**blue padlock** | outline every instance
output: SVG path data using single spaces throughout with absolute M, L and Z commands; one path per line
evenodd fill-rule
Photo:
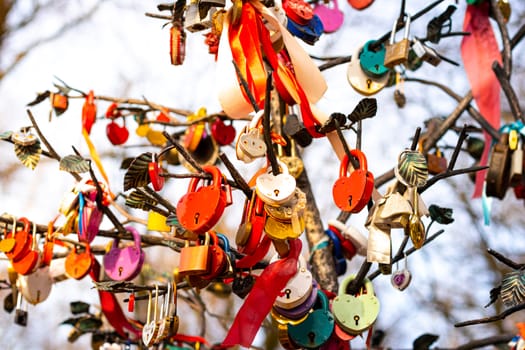
M 345 256 L 344 256 L 342 247 L 338 236 L 330 229 L 325 230 L 325 233 L 329 238 L 332 242 L 333 248 L 333 255 L 335 267 L 336 272 L 338 276 L 345 275 L 347 268 L 347 264 Z
M 319 347 L 328 341 L 333 332 L 335 323 L 333 316 L 329 310 L 329 301 L 327 296 L 319 289 L 317 300 L 313 310 L 303 322 L 296 325 L 288 325 L 288 333 L 292 341 L 299 346 L 308 349 L 314 349 Z
M 310 45 L 314 45 L 324 31 L 323 25 L 319 16 L 314 14 L 313 18 L 305 25 L 301 25 L 295 22 L 288 18 L 287 23 L 287 28 L 290 33 Z
M 225 235 L 221 233 L 216 233 L 217 237 L 219 241 L 219 245 L 224 251 L 225 252 L 228 259 L 228 262 L 230 266 L 228 269 L 232 272 L 236 269 L 235 263 L 236 259 L 234 252 L 230 250 L 230 244 L 228 239 Z
M 383 76 L 389 72 L 389 68 L 384 65 L 384 61 L 386 50 L 384 43 L 381 43 L 377 48 L 373 49 L 370 48 L 370 45 L 377 41 L 374 40 L 368 40 L 364 45 L 359 56 L 359 62 L 361 67 L 365 73 L 371 75 L 372 77 L 379 78 Z

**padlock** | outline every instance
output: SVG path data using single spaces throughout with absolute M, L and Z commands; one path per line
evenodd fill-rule
M 408 223 L 408 218 L 412 211 L 412 207 L 409 201 L 397 191 L 393 191 L 395 187 L 395 184 L 390 186 L 383 198 L 379 199 L 372 210 L 376 210 L 377 214 L 371 220 L 367 220 L 367 225 L 370 223 L 382 229 L 397 229 L 404 228 Z
M 227 124 L 218 116 L 211 125 L 211 135 L 219 145 L 223 146 L 231 144 L 235 139 L 236 134 L 236 130 L 232 123 Z
M 99 209 L 95 200 L 97 193 L 95 190 L 88 193 L 79 192 L 79 210 L 78 235 L 79 241 L 90 243 L 92 242 L 98 233 L 100 225 L 104 216 L 103 212 Z
M 276 240 L 281 240 L 294 239 L 299 237 L 303 231 L 302 230 L 298 231 L 294 230 L 293 226 L 291 221 L 287 220 L 279 220 L 272 216 L 268 215 L 265 224 L 264 231 L 271 239 Z M 298 220 L 300 221 L 299 225 L 304 231 L 304 220 L 302 217 Z
M 435 50 L 424 44 L 415 37 L 412 41 L 411 49 L 412 49 L 418 58 L 435 66 L 439 65 L 441 63 L 441 59 Z
M 313 45 L 317 42 L 324 31 L 323 24 L 320 19 L 318 15 L 314 14 L 311 20 L 306 24 L 302 25 L 293 21 L 290 17 L 287 22 L 287 28 L 290 33 L 303 41 L 309 45 Z
M 391 283 L 394 287 L 395 288 L 401 291 L 402 291 L 407 288 L 411 280 L 411 274 L 409 270 L 408 269 L 407 261 L 407 257 L 405 254 L 404 261 L 404 268 L 400 270 L 399 269 L 392 274 L 391 279 Z
M 11 136 L 11 140 L 12 140 L 14 144 L 25 147 L 33 145 L 38 141 L 37 136 L 30 132 L 30 127 L 23 127 L 17 132 L 13 132 Z
M 153 319 L 151 319 L 152 299 L 152 292 L 148 290 L 149 294 L 148 303 L 147 316 L 146 321 L 142 330 L 142 341 L 146 347 L 153 345 L 158 333 L 158 293 L 159 295 L 158 285 L 155 285 L 155 297 L 154 314 Z
M 287 17 L 296 23 L 301 25 L 305 25 L 309 23 L 313 18 L 314 12 L 310 4 L 302 0 L 283 0 L 282 3 L 282 7 Z
M 44 266 L 37 269 L 32 273 L 28 275 L 18 275 L 17 284 L 18 289 L 25 299 L 28 302 L 33 305 L 40 303 L 46 300 L 50 294 L 53 284 L 53 280 L 48 266 Z
M 281 171 L 278 175 L 274 175 L 270 166 L 265 170 L 267 171 L 256 178 L 256 184 L 255 189 L 259 198 L 267 204 L 277 206 L 288 202 L 294 195 L 296 187 L 296 181 L 294 177 L 289 174 L 287 166 L 283 162 L 278 162 Z
M 170 29 L 170 61 L 172 65 L 182 65 L 184 61 L 185 57 L 185 46 L 186 34 L 182 25 L 180 21 L 174 21 Z M 149 129 L 149 125 L 145 124 L 144 125 Z M 137 133 L 139 133 L 138 130 L 137 128 Z
M 191 0 L 186 10 L 184 24 L 185 22 L 185 29 L 191 32 L 196 32 L 204 30 L 212 27 L 212 18 L 217 8 L 211 7 L 201 7 L 198 0 Z
M 218 239 L 219 245 L 224 252 L 226 259 L 226 267 L 223 272 L 222 276 L 227 277 L 234 277 L 234 272 L 236 268 L 236 258 L 235 253 L 231 250 L 229 240 L 225 235 L 221 233 L 217 233 L 216 235 Z
M 509 133 L 501 133 L 499 142 L 493 146 L 490 157 L 485 182 L 486 180 L 486 195 L 489 197 L 495 197 L 500 199 L 504 198 L 509 185 L 510 168 L 511 154 L 508 142 L 509 137 Z
M 27 304 L 25 306 L 23 310 L 22 307 L 22 303 L 23 305 L 22 299 L 22 295 L 21 293 L 17 293 L 17 305 L 16 305 L 14 321 L 17 325 L 25 327 L 27 326 L 28 319 Z
M 291 309 L 303 303 L 309 296 L 313 287 L 312 281 L 313 279 L 311 272 L 308 270 L 305 258 L 300 254 L 298 261 L 298 265 L 297 272 L 288 282 L 274 302 L 275 305 L 285 309 Z M 279 259 L 278 253 L 272 257 L 270 264 L 276 261 Z
M 366 157 L 359 149 L 354 149 L 349 152 L 352 156 L 356 157 L 359 163 L 359 168 L 354 170 L 349 176 L 347 175 L 349 164 L 349 159 L 346 154 L 343 158 L 340 167 L 339 177 L 334 184 L 332 191 L 334 202 L 341 210 L 356 213 L 360 212 L 369 202 L 374 186 L 374 178 L 371 172 L 368 171 Z
M 179 263 L 179 275 L 182 277 L 190 275 L 203 275 L 209 272 L 209 260 L 210 262 L 209 253 L 210 255 L 209 246 L 209 242 L 210 236 L 207 234 L 204 244 L 201 245 L 200 242 L 198 245 L 190 246 L 188 241 L 185 241 L 185 246 L 181 249 Z
M 363 46 L 360 52 L 359 57 L 359 64 L 362 69 L 366 74 L 378 78 L 380 78 L 389 73 L 389 68 L 384 66 L 384 60 L 386 49 L 384 44 L 380 43 L 376 44 L 377 40 L 368 40 Z M 378 46 L 374 48 L 369 47 L 372 45 Z
M 293 342 L 302 347 L 309 349 L 316 349 L 328 341 L 334 329 L 334 319 L 329 309 L 329 300 L 325 293 L 319 290 L 317 293 L 317 301 L 311 313 L 309 313 L 305 321 L 297 325 L 288 325 L 288 332 Z
M 365 278 L 363 282 L 364 284 L 364 289 L 358 296 L 347 294 L 347 288 L 350 282 L 357 276 L 353 274 L 346 277 L 340 285 L 338 295 L 332 302 L 332 310 L 335 321 L 344 331 L 352 335 L 358 335 L 372 326 L 375 322 L 379 313 L 380 303 L 375 295 L 372 283 L 369 279 Z
M 316 2 L 314 6 L 314 12 L 320 19 L 323 25 L 324 33 L 332 33 L 338 30 L 343 25 L 344 19 L 344 14 L 339 8 L 338 4 L 338 0 L 327 0 L 329 1 Z
M 391 260 L 391 228 L 388 224 L 380 226 L 376 224 L 377 219 L 382 209 L 383 203 L 384 205 L 386 199 L 382 198 L 377 200 L 371 209 L 365 225 L 368 231 L 367 257 L 367 261 L 371 263 L 376 262 L 380 264 L 390 264 Z M 409 205 L 409 213 L 411 209 Z
M 160 174 L 162 169 L 158 159 L 157 153 L 153 153 L 152 156 L 152 160 L 148 165 L 148 173 L 149 179 L 155 191 L 160 191 L 163 187 L 165 183 L 165 179 L 162 175 L 161 177 Z
M 292 113 L 285 115 L 285 118 L 283 128 L 283 133 L 292 138 L 297 142 L 297 144 L 304 148 L 311 144 L 313 140 L 313 138 L 297 115 L 298 114 Z
M 328 225 L 329 229 L 334 232 L 339 239 L 341 243 L 343 249 L 343 253 L 348 260 L 352 259 L 356 254 L 363 256 L 366 256 L 368 241 L 366 237 L 355 227 L 351 225 L 347 226 L 338 220 L 328 220 Z
M 124 248 L 119 248 L 119 238 L 114 238 L 111 249 L 103 258 L 104 269 L 107 275 L 112 279 L 118 281 L 128 281 L 134 279 L 140 272 L 145 258 L 145 254 L 141 247 L 141 238 L 139 233 L 133 226 L 125 226 L 126 230 L 132 234 L 134 242 L 133 246 L 129 246 Z
M 345 256 L 343 254 L 343 250 L 340 239 L 338 237 L 334 232 L 334 231 L 329 228 L 325 230 L 325 234 L 329 237 L 332 247 L 332 253 L 334 262 L 335 270 L 338 277 L 346 273 L 347 265 Z M 355 248 L 354 253 L 355 255 Z
M 374 1 L 375 0 L 347 0 L 348 3 L 355 9 L 359 10 L 363 10 L 370 6 Z
M 219 220 L 227 204 L 227 195 L 222 187 L 222 174 L 216 166 L 206 165 L 202 167 L 205 172 L 212 175 L 211 185 L 196 188 L 201 179 L 195 177 L 191 179 L 187 192 L 179 201 L 177 205 L 177 214 L 180 224 L 185 228 L 196 233 L 204 233 L 213 227 Z
M 389 79 L 390 74 L 388 73 L 380 77 L 374 77 L 365 73 L 361 67 L 359 56 L 362 48 L 362 46 L 358 46 L 354 52 L 348 65 L 347 72 L 347 79 L 352 88 L 359 93 L 366 96 L 369 96 L 377 93 L 385 87 Z
M 50 95 L 50 99 L 51 105 L 56 115 L 58 116 L 62 114 L 67 110 L 69 102 L 68 100 L 68 96 L 60 93 L 51 93 Z
M 266 223 L 267 215 L 266 211 L 264 209 L 264 202 L 257 196 L 256 191 L 252 191 L 252 199 L 246 199 L 241 223 L 237 231 L 236 238 L 237 249 L 243 254 L 252 255 L 256 250 L 263 235 L 264 228 Z
M 411 202 L 413 210 L 409 217 L 407 226 L 404 228 L 405 234 L 409 236 L 412 242 L 415 249 L 418 249 L 422 247 L 425 241 L 426 234 L 424 225 L 421 219 L 420 209 L 419 211 L 420 197 L 417 188 L 411 187 L 406 192 L 412 194 L 412 200 Z
M 158 323 L 158 331 L 153 343 L 157 344 L 166 339 L 171 332 L 171 327 L 170 312 L 170 305 L 172 302 L 172 298 L 171 291 L 173 283 L 169 281 L 166 285 L 166 291 L 163 297 L 163 302 L 161 306 Z
M 245 276 L 240 275 L 236 275 L 232 283 L 232 292 L 238 296 L 243 299 L 247 296 L 252 289 L 255 283 L 255 278 L 250 274 L 249 274 Z
M 122 118 L 124 124 L 120 125 L 113 120 L 107 124 L 106 129 L 106 135 L 109 141 L 114 145 L 122 145 L 128 140 L 129 136 L 129 132 L 125 124 L 125 118 Z
M 206 133 L 204 133 L 197 147 L 194 152 L 189 152 L 192 158 L 202 167 L 206 165 L 215 165 L 217 161 L 219 153 L 219 148 L 213 137 L 212 137 Z M 178 153 L 179 163 L 191 172 L 197 172 L 197 169 L 190 163 L 187 160 L 182 154 L 183 153 Z
M 403 39 L 399 42 L 395 42 L 395 35 L 397 30 L 397 26 L 399 18 L 395 20 L 393 26 L 389 42 L 386 46 L 384 65 L 389 68 L 393 69 L 394 66 L 408 62 L 408 58 L 410 46 L 409 34 L 410 32 L 410 25 L 411 19 L 409 15 L 405 14 L 403 20 L 406 16 L 405 26 Z
M 11 238 L 15 240 L 14 247 L 8 252 L 5 253 L 9 260 L 13 261 L 17 261 L 26 255 L 30 251 L 32 242 L 32 238 L 30 234 L 30 223 L 28 219 L 24 217 L 19 219 L 24 225 L 22 230 L 17 231 L 16 226 L 17 221 L 16 218 L 13 218 L 12 230 L 10 233 L 6 234 L 5 238 Z
M 296 179 L 300 176 L 304 169 L 304 164 L 301 158 L 297 154 L 296 146 L 295 141 L 292 137 L 289 141 L 290 147 L 289 146 L 290 151 L 290 155 L 285 155 L 282 146 L 278 144 L 277 148 L 278 150 L 278 156 L 280 161 L 284 163 L 287 167 L 290 174 Z
M 283 324 L 277 323 L 277 334 L 279 342 L 284 349 L 287 350 L 292 350 L 299 349 L 298 345 L 294 344 L 290 338 L 288 331 L 288 324 Z
M 278 306 L 274 305 L 273 310 L 280 315 L 288 319 L 293 320 L 299 320 L 304 318 L 311 310 L 314 306 L 316 302 L 318 295 L 319 288 L 317 282 L 313 279 L 313 285 L 312 290 L 309 297 L 305 301 L 299 305 L 293 308 L 289 309 L 282 308 Z
M 510 164 L 510 169 L 509 182 L 510 186 L 514 187 L 518 185 L 522 182 L 523 176 L 523 164 L 524 166 L 523 159 L 524 155 L 521 134 L 520 136 L 516 130 L 518 141 L 517 139 L 515 148 L 512 153 Z
M 38 266 L 40 262 L 41 255 L 39 250 L 38 243 L 40 236 L 36 232 L 36 223 L 33 223 L 32 235 L 29 237 L 30 245 L 29 249 L 20 259 L 11 261 L 13 269 L 19 274 L 24 275 L 28 275 L 34 272 Z
M 216 278 L 224 273 L 228 265 L 226 254 L 223 249 L 220 248 L 218 239 L 217 235 L 214 231 L 210 231 L 205 234 L 209 236 L 209 250 L 208 257 L 209 261 L 208 266 L 208 272 L 198 277 L 207 280 L 211 280 Z
M 441 150 L 437 146 L 434 154 L 430 153 L 426 154 L 428 170 L 429 174 L 435 175 L 443 172 L 447 171 L 448 167 L 448 164 L 446 159 L 442 154 Z
M 90 245 L 86 243 L 84 252 L 79 253 L 77 245 L 76 244 L 67 256 L 66 256 L 64 264 L 65 268 L 65 272 L 66 276 L 79 280 L 83 279 L 90 271 L 93 265 L 94 258 L 90 250 Z

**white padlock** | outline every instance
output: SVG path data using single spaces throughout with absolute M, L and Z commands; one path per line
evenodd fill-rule
M 296 181 L 294 177 L 289 174 L 287 166 L 283 162 L 278 161 L 281 173 L 277 175 L 273 175 L 271 166 L 267 168 L 267 172 L 258 176 L 256 179 L 256 184 L 255 188 L 257 194 L 262 201 L 269 205 L 278 206 L 286 203 L 294 197 L 296 186 Z
M 292 277 L 276 299 L 274 304 L 279 307 L 285 309 L 291 309 L 301 304 L 310 296 L 313 286 L 313 277 L 310 271 L 308 270 L 305 258 L 301 255 L 299 255 L 297 273 Z M 270 264 L 280 259 L 277 253 L 271 258 Z

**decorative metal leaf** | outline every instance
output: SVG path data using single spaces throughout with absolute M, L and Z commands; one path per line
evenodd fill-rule
M 7 131 L 0 134 L 0 139 L 5 140 L 9 140 L 11 137 L 13 133 L 13 131 Z
M 89 171 L 89 162 L 80 156 L 75 154 L 76 155 L 69 155 L 62 158 L 60 162 L 59 169 L 64 171 L 71 172 L 80 173 L 84 173 Z
M 75 301 L 70 303 L 70 307 L 71 313 L 75 315 L 83 313 L 87 313 L 89 312 L 90 304 L 80 301 Z
M 128 158 L 124 158 L 121 163 L 120 168 L 121 169 L 128 169 L 135 158 L 129 157 Z
M 152 198 L 138 191 L 133 191 L 127 196 L 125 204 L 128 206 L 132 208 L 141 209 L 147 211 L 149 211 L 150 207 L 153 206 L 157 205 L 157 201 L 156 201 Z
M 45 91 L 45 92 L 38 94 L 36 98 L 32 101 L 27 104 L 27 106 L 33 106 L 38 104 L 42 102 L 47 99 L 50 95 L 50 91 Z
M 495 287 L 490 290 L 490 300 L 488 304 L 483 307 L 487 307 L 494 303 L 499 297 L 501 292 L 501 285 Z
M 124 180 L 124 191 L 134 188 L 147 186 L 150 181 L 148 171 L 148 166 L 152 159 L 152 153 L 148 152 L 141 154 L 132 161 L 125 175 Z
M 438 340 L 439 336 L 433 334 L 425 333 L 414 340 L 413 345 L 413 350 L 428 350 L 433 343 Z
M 180 226 L 180 223 L 177 216 L 174 214 L 170 214 L 166 219 L 166 225 L 171 226 Z
M 452 217 L 453 213 L 453 209 L 440 207 L 436 205 L 432 204 L 433 205 L 430 205 L 428 209 L 430 214 L 431 219 L 441 224 L 447 225 L 453 222 L 454 218 Z
M 34 170 L 40 159 L 40 154 L 41 156 L 42 151 L 39 140 L 32 145 L 26 146 L 18 145 L 20 144 L 15 144 L 14 149 L 15 149 L 15 153 L 19 160 L 27 167 Z
M 326 133 L 331 132 L 336 130 L 336 119 L 339 124 L 340 127 L 344 126 L 346 122 L 346 117 L 344 114 L 335 112 L 331 114 L 329 118 L 325 121 L 321 127 L 319 127 L 318 132 L 322 133 Z
M 400 155 L 398 159 L 398 165 L 394 169 L 396 177 L 400 182 L 409 187 L 420 187 L 425 185 L 428 177 L 428 170 L 426 158 L 423 154 L 417 151 L 405 150 Z
M 500 295 L 503 302 L 507 307 L 512 307 L 520 304 L 525 301 L 525 270 L 515 270 L 504 275 L 502 281 L 501 290 Z
M 95 284 L 95 288 L 100 291 L 113 291 L 119 288 L 124 287 L 128 285 L 132 285 L 132 283 L 124 281 L 104 281 L 100 282 L 92 282 Z
M 354 109 L 348 116 L 348 119 L 352 122 L 356 122 L 367 118 L 371 118 L 375 116 L 377 112 L 377 100 L 374 98 L 363 98 Z

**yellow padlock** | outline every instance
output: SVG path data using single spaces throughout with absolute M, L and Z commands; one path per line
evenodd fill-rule
M 147 229 L 151 231 L 166 232 L 170 232 L 171 228 L 167 225 L 166 224 L 166 217 L 152 210 L 148 211 Z

